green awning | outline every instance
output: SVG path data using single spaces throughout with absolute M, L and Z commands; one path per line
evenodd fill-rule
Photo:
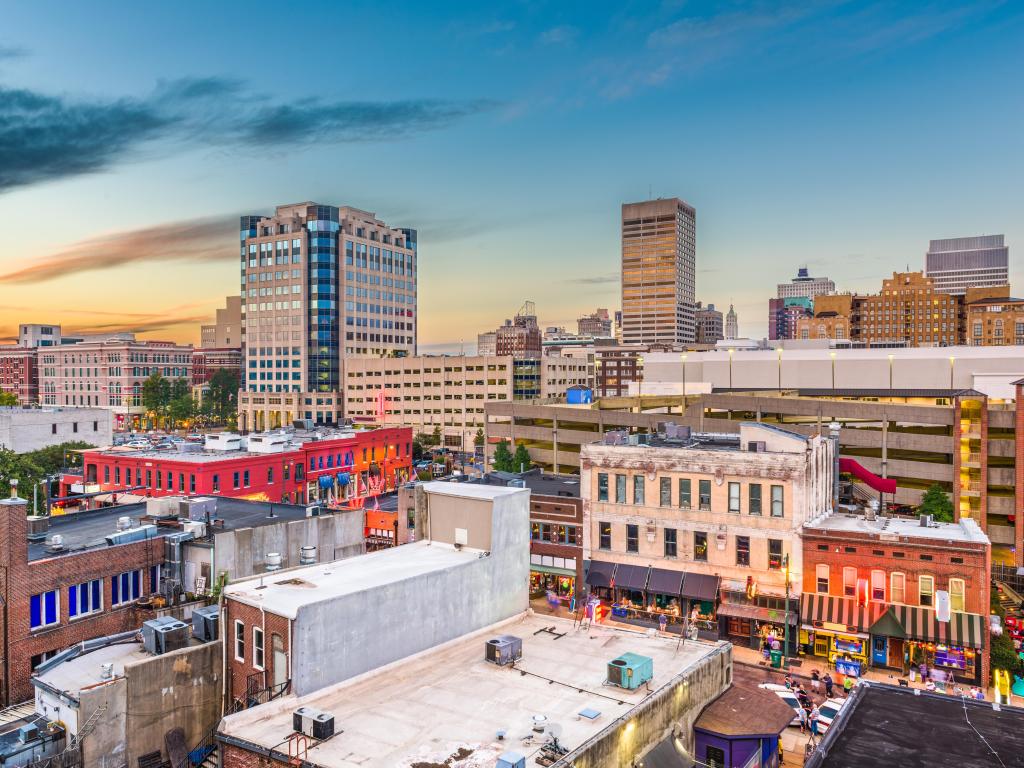
M 899 621 L 894 615 L 891 609 L 887 609 L 870 628 L 870 634 L 875 635 L 907 639 L 907 635 L 905 629 Z
M 531 564 L 530 567 L 531 572 L 543 573 L 571 577 L 575 577 L 576 573 L 572 570 L 561 568 Z

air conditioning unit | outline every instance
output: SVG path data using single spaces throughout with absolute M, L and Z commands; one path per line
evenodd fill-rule
M 27 537 L 29 541 L 44 541 L 48 532 L 50 518 L 46 516 L 27 516 L 28 528 L 28 532 Z
M 526 762 L 526 757 L 518 752 L 512 751 L 507 751 L 498 757 L 496 764 L 496 768 L 525 768 Z
M 144 648 L 155 656 L 188 646 L 189 636 L 188 625 L 181 621 L 172 617 L 166 616 L 144 622 L 142 626 L 143 642 Z
M 493 639 L 486 641 L 484 660 L 500 666 L 511 664 L 522 657 L 522 638 L 510 635 L 500 635 Z
M 322 509 L 320 505 L 308 505 L 306 508 L 306 517 L 308 518 L 321 516 L 322 512 Z
M 628 652 L 609 662 L 607 669 L 607 683 L 629 690 L 635 690 L 653 678 L 653 659 L 648 657 Z
M 18 730 L 18 740 L 24 744 L 37 740 L 39 737 L 39 730 L 38 725 L 34 723 L 30 723 L 22 726 Z
M 192 623 L 193 627 L 192 632 L 195 638 L 203 642 L 208 642 L 217 640 L 219 635 L 219 609 L 217 605 L 211 605 L 193 610 L 192 617 Z
M 322 741 L 334 735 L 334 715 L 312 707 L 301 707 L 293 712 L 293 730 L 315 739 Z

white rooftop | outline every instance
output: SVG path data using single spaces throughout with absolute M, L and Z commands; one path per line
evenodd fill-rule
M 380 550 L 352 558 L 255 576 L 228 586 L 224 591 L 225 596 L 294 620 L 302 606 L 328 600 L 473 562 L 480 556 L 480 551 L 465 547 L 459 550 L 448 544 L 422 540 L 406 545 Z
M 61 663 L 38 676 L 39 681 L 57 690 L 77 698 L 82 689 L 101 683 L 101 666 L 106 663 L 113 663 L 113 677 L 123 676 L 125 666 L 152 657 L 139 642 L 127 642 L 108 645 Z
M 524 488 L 505 486 L 486 485 L 475 483 L 468 483 L 441 481 L 430 481 L 423 484 L 425 491 L 435 494 L 458 497 L 492 500 L 499 497 L 522 492 Z
M 653 658 L 654 676 L 650 686 L 654 691 L 700 659 L 714 652 L 720 644 L 688 641 L 680 647 L 678 639 L 652 636 L 640 631 L 599 626 L 580 631 L 572 621 L 529 613 L 300 699 L 289 696 L 224 718 L 220 732 L 263 748 L 286 750 L 286 741 L 293 730 L 292 712 L 299 706 L 310 706 L 334 715 L 336 736 L 311 747 L 304 759 L 325 768 L 408 768 L 417 763 L 441 764 L 461 749 L 461 759 L 451 761 L 460 768 L 493 768 L 497 757 L 508 750 L 527 756 L 528 765 L 546 737 L 536 735 L 530 745 L 521 740 L 531 733 L 532 717 L 542 715 L 561 728 L 560 743 L 571 751 L 630 711 L 649 695 L 646 690 L 629 691 L 605 685 L 607 663 L 628 651 Z M 515 669 L 495 666 L 483 660 L 485 641 L 499 634 L 510 634 L 523 639 L 523 654 Z M 582 709 L 594 709 L 601 714 L 593 720 L 577 716 Z M 545 627 L 552 627 L 561 637 L 543 631 Z M 508 732 L 503 741 L 496 739 L 500 730 Z
M 938 541 L 954 541 L 987 544 L 989 540 L 976 521 L 970 518 L 963 518 L 956 523 L 939 522 L 927 527 L 921 525 L 919 519 L 879 517 L 872 521 L 863 516 L 843 513 L 837 513 L 816 519 L 805 524 L 804 528 L 812 532 L 821 531 L 849 532 L 878 535 L 885 537 L 907 537 L 931 539 Z

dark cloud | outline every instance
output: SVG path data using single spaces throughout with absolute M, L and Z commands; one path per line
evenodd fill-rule
M 130 158 L 142 148 L 160 141 L 227 146 L 265 146 L 393 140 L 444 127 L 496 105 L 489 101 L 404 100 L 373 102 L 304 99 L 277 104 L 247 90 L 241 81 L 212 77 L 161 81 L 148 97 L 107 100 L 74 99 L 0 86 L 0 192 L 52 180 L 101 171 Z
M 164 331 L 184 325 L 193 326 L 211 321 L 211 316 L 203 314 L 191 315 L 152 315 L 149 319 L 141 320 L 127 319 L 121 322 L 111 322 L 78 326 L 64 327 L 65 332 L 70 335 L 88 335 L 109 333 L 113 334 L 127 332 L 142 334 Z
M 0 60 L 20 58 L 26 55 L 26 51 L 24 49 L 16 47 L 0 45 Z
M 79 273 L 144 262 L 188 261 L 199 262 L 237 258 L 237 215 L 161 224 L 151 227 L 102 235 L 75 243 L 64 249 L 33 260 L 28 265 L 0 275 L 0 283 L 26 284 L 35 283 Z
M 567 282 L 583 285 L 601 285 L 614 284 L 619 282 L 621 276 L 619 272 L 615 272 L 602 275 L 588 276 L 573 278 L 566 281 Z

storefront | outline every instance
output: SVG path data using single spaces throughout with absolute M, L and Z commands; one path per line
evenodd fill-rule
M 869 629 L 887 608 L 885 604 L 877 603 L 859 604 L 857 599 L 818 594 L 804 593 L 801 598 L 801 623 L 800 642 L 806 653 L 823 658 L 838 671 L 845 675 L 859 676 L 870 663 L 870 642 Z
M 747 598 L 745 593 L 723 591 L 722 600 L 717 609 L 719 636 L 735 644 L 759 650 L 775 641 L 781 646 L 786 637 L 785 622 L 789 622 L 789 654 L 796 655 L 798 646 L 797 616 L 797 606 L 794 601 L 788 614 L 785 608 L 786 598 L 766 595 L 757 595 L 752 600 Z
M 956 683 L 982 684 L 982 657 L 986 627 L 984 617 L 980 615 L 956 612 L 950 614 L 949 622 L 939 622 L 933 609 L 918 606 L 892 605 L 890 610 L 893 617 L 904 631 L 904 669 L 915 669 L 924 664 L 929 669 L 936 670 L 940 673 L 936 677 Z
M 567 558 L 531 553 L 530 580 L 530 591 L 531 597 L 538 597 L 549 593 L 553 594 L 565 603 L 576 596 L 576 558 Z
M 616 568 L 613 583 L 613 615 L 620 615 L 624 617 L 625 613 L 617 614 L 615 610 L 634 612 L 646 610 L 646 591 L 650 567 L 619 563 Z
M 610 602 L 612 587 L 616 564 L 604 561 L 592 560 L 587 567 L 585 582 L 591 595 L 600 599 Z

